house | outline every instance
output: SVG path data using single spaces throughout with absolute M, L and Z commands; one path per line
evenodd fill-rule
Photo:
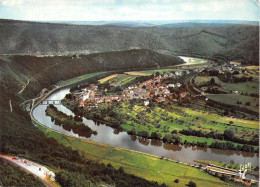
M 164 92 L 165 95 L 170 94 L 170 92 L 167 88 Z
M 178 86 L 176 87 L 180 87 L 182 84 L 178 82 L 176 85 Z
M 168 87 L 170 87 L 174 88 L 175 86 L 175 84 L 168 84 Z
M 166 78 L 168 78 L 169 77 L 167 73 L 164 73 L 163 77 Z
M 238 94 L 238 90 L 232 90 L 233 95 L 234 94 Z
M 169 73 L 169 77 L 174 77 L 176 76 L 172 73 Z
M 181 95 L 182 98 L 186 97 L 187 93 L 186 95 L 186 92 L 182 92 Z
M 155 100 L 158 102 L 165 102 L 167 100 L 163 97 L 159 97 Z
M 180 71 L 176 71 L 175 74 L 177 76 L 182 76 L 182 72 Z
M 145 106 L 149 105 L 149 101 L 147 100 L 144 101 L 144 106 Z
M 84 103 L 83 99 L 80 99 L 78 103 L 79 108 L 80 107 L 84 107 Z
M 231 61 L 230 60 L 230 65 L 237 66 L 241 66 L 241 62 Z

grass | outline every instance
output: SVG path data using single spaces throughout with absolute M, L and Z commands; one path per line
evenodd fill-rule
M 74 149 L 79 151 L 85 158 L 97 161 L 97 162 L 106 164 L 110 163 L 116 168 L 123 167 L 126 172 L 142 177 L 148 180 L 156 181 L 161 184 L 164 182 L 166 185 L 173 186 L 184 186 L 189 183 L 190 180 L 194 181 L 198 186 L 228 186 L 228 183 L 226 183 L 217 178 L 210 175 L 206 173 L 201 169 L 197 169 L 193 167 L 171 161 L 163 160 L 158 157 L 129 150 L 113 147 L 106 145 L 98 143 L 66 136 L 45 128 L 41 126 L 38 126 L 40 130 L 44 132 L 48 137 L 53 137 L 58 141 L 66 146 L 70 146 Z M 173 182 L 175 179 L 179 179 L 180 182 L 177 184 Z
M 210 163 L 211 164 L 223 167 L 228 167 L 226 168 L 238 170 L 240 169 L 240 165 L 238 164 L 234 164 L 221 162 L 211 161 L 199 160 L 195 160 L 195 162 L 203 164 L 207 164 L 206 165 Z
M 218 84 L 222 84 L 222 82 L 218 77 L 214 76 L 196 76 L 194 79 L 196 85 L 202 85 L 206 83 L 210 82 L 211 79 L 214 78 L 216 83 Z
M 70 79 L 63 81 L 59 81 L 57 84 L 57 86 L 63 86 L 65 85 L 74 83 L 85 79 L 99 75 L 105 73 L 103 72 L 95 72 L 97 73 L 92 73 L 83 75 Z
M 222 87 L 217 90 L 223 91 L 227 93 L 230 93 L 230 91 L 235 90 L 236 90 L 240 93 L 238 94 L 245 94 L 245 93 L 249 94 L 254 93 L 252 94 L 258 93 L 259 95 L 259 81 L 255 80 L 253 81 L 238 83 L 224 83 L 220 86 Z
M 126 72 L 123 74 L 114 74 L 99 80 L 100 83 L 102 84 L 107 82 L 116 86 L 121 86 L 126 84 L 132 81 L 138 76 L 149 76 L 149 74 L 138 72 Z
M 212 100 L 226 104 L 237 106 L 243 108 L 244 108 L 257 112 L 259 112 L 259 108 L 260 107 L 256 106 L 259 102 L 259 98 L 252 97 L 236 94 L 226 94 L 225 96 L 216 94 L 212 95 L 207 95 L 208 98 Z M 246 102 L 250 102 L 250 106 L 246 106 L 245 103 L 248 103 Z M 237 104 L 237 100 L 238 101 L 242 102 L 242 104 Z
M 202 63 L 206 63 L 208 61 L 204 59 L 195 58 L 183 57 L 181 57 L 186 63 L 183 65 L 189 65 Z
M 140 72 L 125 72 L 125 74 L 131 75 L 144 76 L 148 76 L 151 75 L 146 73 Z

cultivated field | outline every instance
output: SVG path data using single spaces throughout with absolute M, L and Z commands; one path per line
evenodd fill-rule
M 103 78 L 99 80 L 98 81 L 102 84 L 110 80 L 119 76 L 119 74 L 115 74 L 111 75 L 107 77 Z
M 211 79 L 214 78 L 216 84 L 222 84 L 222 81 L 216 76 L 196 76 L 194 79 L 196 85 L 202 85 L 206 83 L 210 82 Z
M 134 72 L 125 72 L 125 74 L 132 75 L 143 76 L 147 76 L 151 75 L 146 73 L 140 72 L 136 72 L 138 71 Z

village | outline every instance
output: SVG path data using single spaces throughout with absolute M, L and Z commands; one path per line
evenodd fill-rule
M 213 63 L 211 63 L 211 67 L 206 68 L 204 67 L 191 69 L 189 70 L 181 66 L 177 68 L 182 71 L 170 72 L 165 72 L 159 75 L 157 75 L 153 78 L 145 81 L 139 84 L 134 84 L 127 87 L 123 89 L 121 93 L 117 94 L 102 94 L 102 92 L 99 88 L 98 85 L 92 84 L 80 90 L 74 91 L 72 94 L 74 95 L 79 107 L 86 109 L 90 109 L 98 106 L 99 103 L 108 103 L 114 101 L 125 101 L 135 99 L 140 99 L 144 100 L 144 104 L 145 106 L 149 105 L 149 100 L 152 100 L 156 102 L 161 103 L 167 101 L 175 101 L 173 102 L 181 101 L 188 98 L 191 94 L 185 88 L 183 75 L 187 76 L 195 73 L 197 75 L 206 76 L 207 72 L 216 71 L 221 74 L 237 69 L 241 65 L 235 62 L 229 62 L 231 63 L 223 66 L 215 66 L 215 68 Z M 209 88 L 204 86 L 198 89 L 194 85 L 193 87 L 196 91 L 202 95 L 205 95 L 205 91 Z M 219 88 L 219 86 L 215 84 L 212 88 L 215 89 Z M 106 93 L 110 92 L 106 87 L 103 91 Z M 111 82 L 110 86 L 119 86 L 116 84 Z M 231 92 L 237 94 L 236 89 Z M 171 82 L 164 80 L 171 79 Z
M 73 96 L 74 95 L 78 103 L 78 107 L 81 107 L 85 109 L 90 109 L 94 107 L 98 107 L 98 103 L 106 103 L 114 101 L 125 101 L 135 99 L 140 99 L 144 100 L 144 106 L 149 105 L 149 100 L 153 100 L 159 103 L 164 102 L 170 100 L 177 102 L 179 100 L 185 99 L 187 96 L 187 92 L 185 92 L 185 89 L 182 89 L 183 85 L 181 82 L 171 83 L 167 84 L 162 81 L 169 78 L 174 78 L 177 76 L 182 76 L 184 72 L 180 71 L 174 74 L 172 73 L 165 73 L 161 75 L 155 77 L 139 84 L 135 84 L 124 89 L 121 94 L 115 95 L 101 95 L 100 91 L 97 85 L 91 84 L 89 86 L 77 91 L 73 92 Z M 191 71 L 185 71 L 185 74 L 189 74 Z M 105 87 L 104 91 L 106 92 L 109 90 Z

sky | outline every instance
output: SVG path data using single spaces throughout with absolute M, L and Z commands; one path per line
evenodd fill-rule
M 5 19 L 27 20 L 36 21 L 117 21 L 140 20 L 242 20 L 259 21 L 259 0 L 0 0 L 0 18 Z

